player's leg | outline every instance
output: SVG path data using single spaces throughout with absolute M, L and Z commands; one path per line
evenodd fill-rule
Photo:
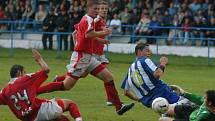
M 73 52 L 73 53 L 71 57 L 71 62 L 67 66 L 68 71 L 66 76 L 64 80 L 61 82 L 54 82 L 50 83 L 47 85 L 39 88 L 38 90 L 38 94 L 50 92 L 57 91 L 66 90 L 70 90 L 76 83 L 81 76 L 82 75 L 85 73 L 89 65 L 90 64 L 88 64 L 91 57 L 91 56 L 87 54 L 83 54 L 79 52 Z
M 113 104 L 111 98 L 111 96 L 108 92 L 107 94 L 108 91 L 106 87 L 105 86 L 105 82 L 108 82 L 104 80 L 103 81 L 103 85 L 105 89 L 106 93 L 107 100 L 106 105 L 108 106 L 112 106 Z M 109 63 L 102 63 L 106 68 L 107 66 L 107 64 Z
M 74 101 L 66 99 L 59 99 L 58 101 L 57 99 L 58 106 L 59 104 L 62 108 L 64 112 L 69 111 L 70 115 L 76 120 L 74 121 L 82 121 L 81 115 L 79 109 L 77 105 Z
M 43 49 L 46 50 L 47 48 L 47 37 L 48 35 L 47 34 L 43 34 L 42 37 Z
M 104 65 L 101 64 L 95 68 L 91 71 L 91 74 L 95 76 L 101 80 L 104 80 L 105 81 L 104 84 L 106 92 L 107 93 L 109 94 L 111 99 L 113 103 L 116 108 L 117 113 L 120 115 L 121 115 L 132 108 L 134 105 L 133 103 L 129 105 L 122 105 L 116 89 L 115 86 L 113 79 L 113 75 L 112 74 Z M 96 65 L 96 61 L 98 60 L 94 60 L 92 59 L 94 63 L 90 66 L 93 67 L 93 64 Z
M 43 93 L 47 93 L 57 91 L 61 91 L 70 90 L 73 86 L 74 88 L 74 86 L 78 80 L 78 78 L 76 77 L 73 78 L 69 76 L 66 76 L 65 80 L 60 82 L 52 82 L 38 88 L 37 93 L 38 95 Z

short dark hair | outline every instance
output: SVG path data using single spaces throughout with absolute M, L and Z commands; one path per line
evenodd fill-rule
M 210 102 L 211 102 L 212 106 L 215 107 L 215 90 L 207 90 L 206 93 L 207 97 L 207 101 Z
M 16 78 L 18 73 L 19 72 L 23 72 L 24 71 L 24 67 L 21 65 L 16 64 L 12 66 L 10 70 L 10 74 L 11 78 Z
M 92 7 L 94 5 L 98 5 L 99 4 L 99 0 L 87 0 L 87 8 Z
M 140 43 L 137 44 L 135 48 L 135 54 L 137 55 L 138 50 L 142 50 L 149 46 L 149 44 L 140 42 Z
M 212 106 L 215 107 L 215 90 L 208 90 L 207 92 L 206 90 L 207 100 L 209 102 L 211 102 Z

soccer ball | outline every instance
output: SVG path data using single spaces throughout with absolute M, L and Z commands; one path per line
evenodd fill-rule
M 169 108 L 169 104 L 167 100 L 165 98 L 159 97 L 155 99 L 154 99 L 152 103 L 152 109 L 156 112 L 161 114 L 165 113 L 168 109 Z

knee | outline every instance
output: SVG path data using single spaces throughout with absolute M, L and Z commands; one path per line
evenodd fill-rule
M 104 80 L 108 82 L 115 80 L 114 79 L 112 73 L 108 72 L 104 77 Z
M 64 86 L 64 90 L 67 91 L 71 89 L 72 87 L 65 85 Z

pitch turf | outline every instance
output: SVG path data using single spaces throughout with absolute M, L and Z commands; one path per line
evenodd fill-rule
M 48 94 L 44 94 L 39 97 L 51 99 L 53 97 L 60 98 L 64 98 L 71 99 L 77 102 L 80 108 L 84 121 L 157 121 L 159 116 L 151 110 L 137 103 L 133 109 L 122 116 L 116 115 L 114 107 L 107 107 L 105 104 L 105 95 L 102 82 L 92 76 L 88 76 L 87 78 L 79 80 L 75 87 L 69 91 L 65 92 L 56 92 Z M 215 59 L 212 59 L 212 65 L 207 66 L 207 58 L 180 57 L 176 56 L 166 56 L 169 57 L 169 64 L 165 71 L 165 75 L 161 78 L 169 84 L 177 84 L 183 87 L 185 90 L 202 95 L 205 90 L 210 89 L 215 89 L 214 85 L 215 79 L 214 73 L 215 71 Z M 31 50 L 17 49 L 13 49 L 14 57 L 10 57 L 10 50 L 0 48 L 0 88 L 4 86 L 7 82 L 9 78 L 9 70 L 12 64 L 21 64 L 25 66 L 27 72 L 33 72 L 39 69 L 39 66 L 35 63 L 31 57 Z M 131 54 L 128 55 L 124 54 L 116 54 L 108 53 L 108 56 L 111 62 L 109 68 L 114 75 L 117 89 L 122 100 L 125 103 L 134 102 L 123 96 L 123 92 L 120 88 L 120 84 L 122 79 L 123 79 L 129 65 L 135 57 Z M 40 51 L 51 69 L 48 81 L 52 80 L 54 76 L 58 74 L 62 74 L 66 72 L 65 66 L 69 62 L 70 54 L 69 52 L 64 52 L 58 53 L 58 57 L 56 51 Z M 0 106 L 0 121 L 18 121 L 15 117 L 6 106 Z M 66 115 L 70 115 L 67 112 Z

